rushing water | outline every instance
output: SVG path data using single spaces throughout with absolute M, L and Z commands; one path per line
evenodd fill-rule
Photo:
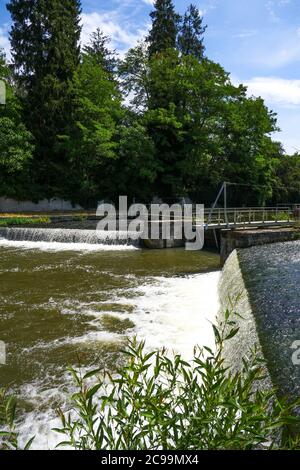
M 139 246 L 139 235 L 137 232 L 121 231 L 113 231 L 77 229 L 53 228 L 0 228 L 0 239 L 10 242 L 18 242 L 19 244 L 23 242 L 54 243 L 66 244 L 70 243 L 82 245 L 85 244 L 94 247 L 100 244 L 109 248 L 109 245 L 118 245 Z
M 10 386 L 21 400 L 22 417 L 19 424 L 23 441 L 36 434 L 33 448 L 53 448 L 60 439 L 50 430 L 58 424 L 55 414 L 55 407 L 59 404 L 67 408 L 68 398 L 72 390 L 71 380 L 66 371 L 68 365 L 87 367 L 104 366 L 112 369 L 118 362 L 119 352 L 128 336 L 136 335 L 140 339 L 145 339 L 149 348 L 166 347 L 181 353 L 189 359 L 192 355 L 193 347 L 197 344 L 213 344 L 213 337 L 209 320 L 213 321 L 218 309 L 217 292 L 219 258 L 217 254 L 202 252 L 189 252 L 182 250 L 145 251 L 126 246 L 111 247 L 96 245 L 4 240 L 0 241 L 0 339 L 7 344 L 7 365 L 0 368 L 1 386 Z
M 299 352 L 300 330 L 300 306 L 299 302 L 300 266 L 300 241 L 293 242 L 281 243 L 250 248 L 246 250 L 239 250 L 239 258 L 244 279 L 253 311 L 262 348 L 274 383 L 282 395 L 298 398 L 300 393 L 300 369 L 299 364 L 293 364 L 292 356 L 295 351 L 292 347 L 294 342 Z

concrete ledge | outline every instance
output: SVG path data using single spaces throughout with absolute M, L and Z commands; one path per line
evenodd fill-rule
M 223 266 L 229 256 L 235 249 L 242 248 L 246 248 L 254 246 L 297 240 L 300 239 L 300 229 L 295 227 L 289 227 L 285 228 L 278 228 L 250 230 L 225 230 L 221 232 L 221 265 Z

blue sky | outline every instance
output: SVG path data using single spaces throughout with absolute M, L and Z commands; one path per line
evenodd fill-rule
M 233 81 L 248 85 L 250 94 L 262 96 L 270 108 L 278 113 L 278 119 L 282 132 L 275 137 L 282 141 L 288 152 L 300 151 L 300 0 L 193 0 L 203 14 L 208 27 L 205 40 L 208 57 L 220 63 L 227 71 L 231 72 Z M 150 24 L 149 14 L 152 8 L 153 0 L 83 0 L 83 30 L 82 39 L 85 43 L 90 33 L 99 26 L 112 38 L 113 44 L 122 54 L 147 32 Z M 9 43 L 7 38 L 10 22 L 10 18 L 5 8 L 6 0 L 0 0 L 0 45 L 9 51 Z M 178 12 L 183 13 L 191 0 L 175 0 L 174 3 Z

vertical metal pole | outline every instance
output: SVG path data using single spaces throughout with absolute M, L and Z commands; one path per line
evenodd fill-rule
M 227 182 L 224 182 L 224 207 L 225 221 L 228 227 L 228 222 L 227 205 Z
M 224 183 L 223 183 L 221 188 L 215 201 L 212 207 L 211 208 L 208 219 L 207 225 L 208 225 L 212 222 L 211 221 L 213 214 L 214 211 L 217 206 L 217 204 L 219 200 L 222 195 L 224 188 Z M 220 210 L 219 213 L 220 215 Z

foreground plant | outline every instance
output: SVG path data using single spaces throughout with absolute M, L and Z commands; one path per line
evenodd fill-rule
M 300 401 L 291 403 L 277 397 L 275 390 L 261 390 L 258 385 L 264 377 L 264 363 L 254 351 L 250 359 L 243 359 L 243 369 L 238 373 L 234 373 L 225 366 L 223 356 L 224 342 L 229 340 L 237 334 L 238 330 L 228 311 L 224 322 L 219 329 L 214 326 L 216 341 L 216 352 L 209 348 L 197 349 L 192 362 L 187 362 L 179 355 L 169 358 L 166 351 L 146 352 L 145 343 L 139 343 L 135 340 L 130 341 L 125 352 L 128 362 L 113 375 L 106 371 L 96 370 L 85 375 L 72 369 L 70 371 L 79 390 L 72 397 L 72 411 L 66 416 L 59 410 L 63 428 L 54 430 L 67 437 L 59 446 L 68 446 L 81 450 L 91 449 L 96 450 L 153 450 L 162 449 L 166 450 L 255 449 L 300 448 L 298 438 L 283 439 L 286 425 L 299 424 L 299 420 L 294 414 L 299 405 Z
M 14 397 L 7 395 L 6 390 L 2 389 L 0 391 L 0 450 L 8 450 L 17 449 L 17 435 L 14 430 L 15 415 L 16 407 L 16 401 Z
M 0 389 L 0 450 L 20 450 L 20 448 L 18 440 L 19 436 L 15 429 L 16 415 L 16 409 L 17 401 L 15 397 L 7 394 L 7 391 L 4 389 Z M 29 450 L 34 439 L 34 437 L 30 439 L 23 450 Z

